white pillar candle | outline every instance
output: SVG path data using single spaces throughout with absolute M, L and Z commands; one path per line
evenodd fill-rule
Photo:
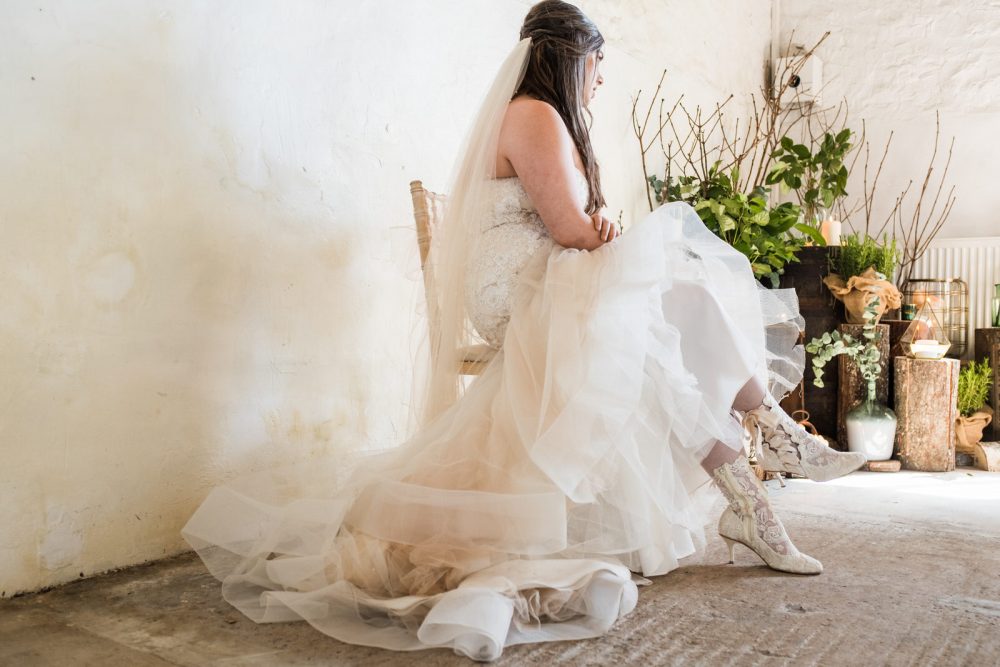
M 842 225 L 841 221 L 834 219 L 828 219 L 821 222 L 820 231 L 828 246 L 837 246 L 841 245 L 841 231 Z

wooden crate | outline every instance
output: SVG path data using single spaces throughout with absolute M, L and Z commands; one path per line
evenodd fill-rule
M 889 358 L 885 361 L 888 368 L 888 404 L 890 408 L 894 408 L 895 394 L 895 389 L 894 385 L 895 375 L 892 371 L 892 361 L 896 356 L 905 356 L 905 350 L 902 349 L 901 338 L 913 320 L 889 319 L 883 317 L 879 323 L 888 325 L 890 330 L 889 339 Z
M 864 400 L 867 394 L 867 383 L 863 378 L 856 363 L 845 355 L 838 355 L 838 376 L 837 438 L 841 450 L 847 451 L 846 415 L 855 405 Z M 890 345 L 890 326 L 879 323 L 878 330 L 881 334 L 879 349 L 883 361 L 881 375 L 876 384 L 876 399 L 887 405 L 891 359 L 889 355 Z M 841 324 L 838 328 L 841 334 L 846 334 L 858 339 L 862 337 L 863 324 Z
M 958 416 L 957 405 L 957 390 L 960 362 L 955 359 L 927 360 L 902 356 L 894 358 L 896 413 L 898 420 L 896 439 L 896 449 L 904 469 L 926 471 L 949 471 L 955 469 L 955 423 Z
M 997 422 L 1000 417 L 1000 328 L 991 327 L 989 328 L 977 328 L 975 332 L 975 356 L 979 361 L 988 360 L 993 371 L 993 382 L 990 394 L 989 401 L 994 410 L 995 416 L 994 420 L 987 428 L 984 433 L 984 441 L 1000 441 L 1000 426 Z
M 801 261 L 786 265 L 780 288 L 795 288 L 799 303 L 799 309 L 805 321 L 804 341 L 808 342 L 826 332 L 833 331 L 844 320 L 843 305 L 834 298 L 822 281 L 828 273 L 828 259 L 830 247 L 809 246 L 802 249 L 798 256 Z M 810 420 L 820 433 L 832 440 L 837 435 L 837 416 L 838 382 L 837 373 L 828 371 L 824 376 L 825 387 L 819 388 L 813 386 L 812 355 L 806 354 L 804 381 L 789 397 L 789 403 L 783 405 L 797 410 L 799 405 L 792 406 L 792 396 L 803 394 L 803 400 L 799 401 L 810 414 Z

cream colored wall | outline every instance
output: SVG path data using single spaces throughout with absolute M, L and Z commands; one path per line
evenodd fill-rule
M 410 315 L 420 295 L 411 267 L 399 263 L 413 247 L 407 182 L 417 177 L 442 190 L 464 127 L 518 28 L 529 2 L 490 0 L 454 2 L 168 2 L 11 0 L 0 5 L 0 125 L 6 129 L 0 165 L 0 591 L 2 597 L 185 550 L 178 531 L 212 485 L 239 473 L 275 464 L 397 442 L 406 430 Z M 757 89 L 770 34 L 770 0 L 700 2 L 591 0 L 583 4 L 609 37 L 605 87 L 595 107 L 595 137 L 613 207 L 641 213 L 645 205 L 629 120 L 631 92 L 654 84 L 662 67 L 671 69 L 669 92 L 704 101 Z
M 823 0 L 784 0 L 780 2 L 781 44 L 787 43 L 793 30 L 796 42 L 811 45 L 828 29 L 832 33 L 818 53 L 824 61 L 825 104 L 847 97 L 856 129 L 865 118 L 876 161 L 891 131 L 896 131 L 879 187 L 878 220 L 882 220 L 903 187 L 913 178 L 914 182 L 906 211 L 911 214 L 932 153 L 936 110 L 941 112 L 942 134 L 938 170 L 943 170 L 949 138 L 956 137 L 948 181 L 956 186 L 957 203 L 939 238 L 1000 236 L 1000 192 L 995 176 L 1000 169 L 1000 76 L 1000 8 L 994 0 L 969 0 L 959 3 L 930 0 L 843 1 L 833 3 Z M 853 196 L 862 192 L 862 170 L 859 163 L 848 189 Z

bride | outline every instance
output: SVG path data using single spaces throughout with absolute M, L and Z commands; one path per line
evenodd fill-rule
M 757 284 L 746 258 L 709 232 L 687 204 L 667 203 L 623 234 L 609 221 L 588 130 L 588 103 L 601 85 L 602 36 L 579 9 L 560 0 L 543 0 L 530 9 L 517 43 L 493 83 L 458 162 L 446 212 L 431 245 L 432 367 L 424 396 L 425 420 L 415 435 L 400 447 L 319 468 L 266 471 L 215 488 L 182 530 L 222 586 L 224 598 L 256 622 L 305 620 L 322 632 L 345 642 L 403 650 L 444 647 L 478 660 L 495 660 L 509 644 L 599 636 L 636 606 L 639 577 L 665 574 L 705 546 L 705 526 L 720 492 L 726 505 L 716 527 L 733 561 L 735 544 L 743 544 L 776 571 L 818 575 L 823 565 L 794 546 L 743 453 L 744 429 L 749 429 L 766 466 L 822 481 L 848 473 L 865 462 L 860 454 L 836 452 L 804 431 L 776 403 L 802 376 L 798 305 Z M 488 344 L 492 356 L 483 373 L 463 389 L 458 371 L 471 334 Z

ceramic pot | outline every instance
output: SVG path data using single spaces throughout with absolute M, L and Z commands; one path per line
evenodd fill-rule
M 849 451 L 862 453 L 870 461 L 883 461 L 892 458 L 897 422 L 896 415 L 891 409 L 872 399 L 867 399 L 848 412 L 845 419 Z

